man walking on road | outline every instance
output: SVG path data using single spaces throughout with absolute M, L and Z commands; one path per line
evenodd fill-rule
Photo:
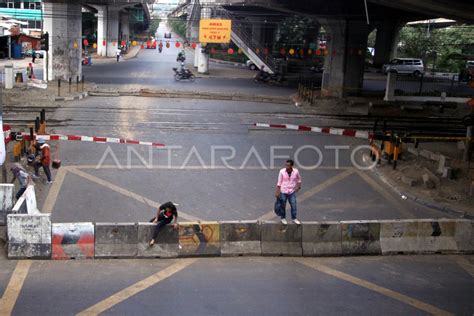
M 157 224 L 152 238 L 149 243 L 150 246 L 153 246 L 161 228 L 170 223 L 174 219 L 173 227 L 176 229 L 178 226 L 177 221 L 178 215 L 176 207 L 174 203 L 170 202 L 166 202 L 159 207 L 157 214 L 158 215 L 149 221 Z
M 275 196 L 280 199 L 282 207 L 281 214 L 281 223 L 285 225 L 287 224 L 286 215 L 286 202 L 288 199 L 291 209 L 291 215 L 292 221 L 296 224 L 300 225 L 301 223 L 297 218 L 297 209 L 296 194 L 301 188 L 301 177 L 297 168 L 293 168 L 294 162 L 293 160 L 287 160 L 284 168 L 280 170 L 277 184 Z
M 119 62 L 121 54 L 121 49 L 118 47 L 116 51 L 116 56 L 117 62 Z
M 43 139 L 39 139 L 37 142 L 37 147 L 40 152 L 39 158 L 38 160 L 34 162 L 35 176 L 33 177 L 38 178 L 39 178 L 39 168 L 42 167 L 47 177 L 47 183 L 49 184 L 53 183 L 52 182 L 50 167 L 51 160 L 50 151 L 50 147 Z

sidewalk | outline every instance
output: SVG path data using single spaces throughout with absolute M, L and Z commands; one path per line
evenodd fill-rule
M 95 53 L 91 56 L 92 58 L 92 66 L 97 63 L 97 64 L 110 63 L 116 62 L 116 57 L 107 57 L 99 56 Z M 121 57 L 121 61 L 132 59 L 138 56 L 139 52 L 140 52 L 141 48 L 138 44 L 137 46 L 133 47 L 130 48 L 127 54 L 126 54 Z M 89 67 L 87 66 L 86 66 L 84 67 Z
M 404 151 L 397 165 L 397 169 L 393 171 L 393 166 L 384 161 L 375 169 L 375 173 L 388 185 L 403 197 L 414 200 L 423 205 L 443 211 L 455 216 L 474 219 L 474 193 L 470 196 L 471 180 L 474 174 L 474 162 L 471 162 L 470 169 L 467 162 L 462 161 L 463 150 L 459 148 L 457 143 L 438 142 L 436 143 L 420 143 L 419 148 L 415 149 L 413 144 L 404 144 Z M 440 159 L 441 155 L 447 158 L 446 166 L 451 167 L 452 179 L 445 178 L 439 173 Z

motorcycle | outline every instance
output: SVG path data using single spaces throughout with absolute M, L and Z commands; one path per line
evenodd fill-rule
M 260 72 L 254 77 L 254 80 L 257 84 L 258 82 L 269 83 L 281 83 L 284 79 L 282 75 L 278 73 L 268 74 L 270 73 L 264 72 L 265 73 Z
M 171 68 L 174 70 L 175 74 L 175 76 L 174 77 L 176 81 L 185 80 L 195 81 L 195 77 L 194 75 L 189 69 L 185 69 L 183 68 L 180 70 L 176 67 Z
M 159 46 L 158 50 L 159 48 L 159 53 L 162 53 L 163 48 L 164 47 L 160 46 Z

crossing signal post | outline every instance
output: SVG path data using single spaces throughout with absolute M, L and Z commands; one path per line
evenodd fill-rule
M 40 48 L 43 53 L 44 60 L 43 67 L 43 77 L 46 82 L 48 82 L 48 66 L 49 58 L 48 54 L 49 48 L 49 34 L 50 33 L 46 32 L 41 35 L 40 42 Z
M 47 32 L 41 35 L 40 43 L 41 45 L 41 50 L 48 51 L 49 51 L 49 33 Z

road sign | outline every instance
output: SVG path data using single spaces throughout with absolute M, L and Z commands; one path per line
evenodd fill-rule
M 207 19 L 203 19 L 205 20 L 200 20 L 199 41 L 203 43 L 229 43 L 231 39 L 231 20 Z

